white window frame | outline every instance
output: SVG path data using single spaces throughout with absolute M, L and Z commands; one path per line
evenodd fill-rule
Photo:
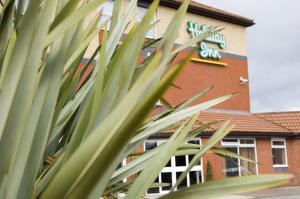
M 161 182 L 161 173 L 171 173 L 172 175 L 172 186 L 174 186 L 176 182 L 176 172 L 183 172 L 185 171 L 187 167 L 189 162 L 188 159 L 188 155 L 185 155 L 186 163 L 187 163 L 186 166 L 175 166 L 176 163 L 175 156 L 172 156 L 171 159 L 171 167 L 164 167 L 162 171 L 160 172 L 159 177 L 159 182 Z M 201 157 L 200 163 L 202 165 L 197 165 L 193 167 L 190 171 L 199 171 L 201 174 L 201 179 L 200 179 L 202 183 L 204 182 L 203 169 L 203 161 Z M 157 142 L 157 146 L 159 146 L 161 144 L 166 142 L 168 140 L 158 139 L 149 139 L 144 142 L 143 147 L 144 151 L 146 151 L 146 148 L 145 143 L 148 142 Z M 159 193 L 147 193 L 147 195 L 153 196 L 157 195 L 166 194 L 170 192 L 171 191 L 166 190 L 162 190 L 162 187 L 159 187 Z M 190 182 L 189 175 L 186 176 L 187 180 L 187 187 L 191 186 L 190 185 Z M 201 138 L 196 138 L 198 139 L 191 139 L 199 141 L 199 145 L 201 145 Z M 177 189 L 178 188 L 175 188 L 175 192 Z
M 235 147 L 237 148 L 237 154 L 240 154 L 240 148 L 254 148 L 255 158 L 255 162 L 257 162 L 257 156 L 256 139 L 254 138 L 223 138 L 225 139 L 221 140 L 221 146 L 226 149 L 226 148 Z M 240 140 L 245 140 L 245 139 L 249 140 L 253 140 L 254 141 L 253 144 L 242 144 L 241 145 Z M 241 165 L 241 161 L 242 160 L 238 159 L 238 164 L 239 176 L 241 176 L 242 170 Z M 238 140 L 235 142 L 224 142 L 224 140 Z M 256 164 L 256 175 L 258 175 L 258 164 Z M 223 172 L 224 174 L 224 169 Z
M 149 30 L 149 31 L 146 35 L 147 38 L 152 39 L 156 39 L 157 37 L 157 32 L 156 21 L 157 19 L 156 12 L 157 14 L 156 10 L 154 16 L 152 20 L 153 25 L 152 27 L 154 31 L 154 36 L 149 36 L 149 34 L 148 33 L 152 30 Z M 140 17 L 139 19 L 139 10 L 143 9 L 145 12 L 145 13 L 147 12 L 147 8 L 146 8 L 139 6 L 138 5 L 137 10 L 136 21 L 141 22 L 142 18 L 144 17 L 143 15 L 141 19 Z
M 126 157 L 122 162 L 122 167 L 125 166 L 126 166 L 127 162 Z M 127 177 L 123 179 L 123 182 L 127 182 Z
M 272 160 L 273 168 L 281 168 L 288 167 L 288 159 L 287 154 L 286 139 L 284 138 L 271 138 L 271 148 L 274 149 L 284 149 L 285 155 L 285 163 L 287 164 L 274 164 L 273 161 L 273 151 L 272 154 Z M 284 143 L 284 145 L 273 145 L 274 140 L 275 141 L 283 141 Z

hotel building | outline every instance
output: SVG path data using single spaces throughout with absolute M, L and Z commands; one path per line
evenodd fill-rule
M 230 176 L 237 176 L 282 173 L 292 173 L 295 177 L 290 184 L 300 184 L 300 112 L 272 113 L 266 113 L 254 114 L 250 113 L 250 104 L 248 74 L 247 43 L 247 29 L 255 24 L 253 20 L 219 9 L 211 7 L 191 0 L 188 10 L 181 27 L 174 48 L 179 46 L 211 26 L 216 26 L 224 28 L 220 33 L 210 37 L 204 41 L 180 53 L 174 61 L 176 63 L 193 51 L 193 59 L 183 70 L 174 82 L 180 89 L 171 87 L 164 96 L 172 105 L 176 105 L 194 95 L 201 90 L 210 86 L 214 86 L 213 90 L 193 104 L 195 104 L 230 93 L 239 92 L 239 95 L 200 114 L 199 125 L 214 121 L 220 121 L 230 119 L 235 126 L 231 133 L 216 145 L 258 162 L 258 165 L 238 159 L 229 157 L 222 158 L 213 154 L 208 154 L 199 160 L 199 164 L 192 169 L 179 187 L 184 187 L 203 182 L 209 179 L 218 179 Z M 147 38 L 152 39 L 162 37 L 170 21 L 181 4 L 183 0 L 161 0 L 156 12 L 153 22 L 158 21 L 148 33 Z M 192 157 L 188 156 L 174 156 L 158 176 L 156 182 L 174 184 L 177 178 L 186 168 Z M 174 131 L 170 128 L 148 139 L 138 150 L 149 150 L 164 142 Z M 140 0 L 135 14 L 137 22 L 141 20 L 152 0 Z M 216 125 L 203 133 L 196 139 L 189 141 L 193 143 L 205 144 L 218 126 Z M 108 1 L 99 8 L 98 12 L 102 10 L 102 21 L 112 16 L 113 1 Z M 171 187 L 157 187 L 149 190 L 149 194 L 162 194 L 167 192 Z M 152 49 L 146 49 L 141 56 L 141 60 L 150 54 Z M 159 112 L 166 108 L 159 104 L 154 111 Z M 121 6 L 124 11 L 129 1 L 123 0 Z

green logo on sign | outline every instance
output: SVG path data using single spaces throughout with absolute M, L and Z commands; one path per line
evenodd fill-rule
M 213 35 L 212 35 L 204 40 L 205 41 L 200 42 L 199 49 L 199 55 L 203 58 L 209 58 L 216 59 L 220 59 L 221 57 L 219 50 L 209 47 L 208 46 L 206 42 L 214 44 L 217 44 L 220 49 L 224 49 L 226 47 L 226 43 L 225 36 L 222 34 L 217 33 Z M 190 21 L 187 24 L 187 31 L 191 34 L 192 38 L 198 37 L 201 34 L 207 31 L 208 29 L 206 25 L 204 25 L 198 26 L 198 24 Z

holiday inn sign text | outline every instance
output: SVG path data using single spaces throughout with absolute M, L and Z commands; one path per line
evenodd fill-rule
M 226 42 L 225 37 L 223 34 L 217 33 L 213 35 L 212 35 L 209 37 L 208 37 L 203 41 L 199 43 L 199 47 L 198 51 L 201 58 L 219 59 L 221 58 L 220 49 L 222 50 L 222 49 L 226 48 Z M 190 33 L 192 38 L 198 37 L 201 34 L 207 31 L 208 29 L 206 25 L 199 25 L 196 23 L 189 21 L 187 24 L 187 29 L 188 33 Z M 207 44 L 208 43 L 216 44 L 218 47 L 218 49 L 209 47 Z

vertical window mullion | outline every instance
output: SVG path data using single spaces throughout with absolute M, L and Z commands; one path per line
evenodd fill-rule
M 187 179 L 187 187 L 190 187 L 190 177 L 189 173 L 191 172 L 188 172 L 186 177 Z
M 238 158 L 238 162 L 239 172 L 239 176 L 243 175 L 242 174 L 241 169 L 241 160 L 242 159 Z M 237 146 L 238 155 L 240 155 L 240 146 Z

